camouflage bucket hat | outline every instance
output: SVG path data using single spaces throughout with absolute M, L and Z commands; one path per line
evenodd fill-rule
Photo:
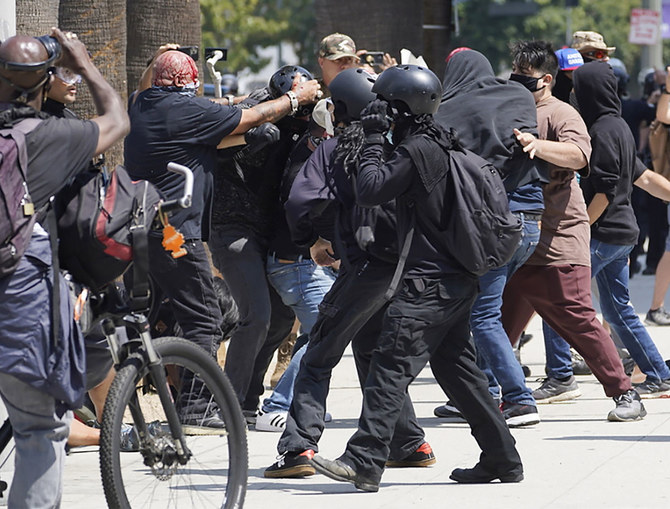
M 578 31 L 573 33 L 572 48 L 576 49 L 581 52 L 592 50 L 601 50 L 607 52 L 608 54 L 614 52 L 617 47 L 609 47 L 605 44 L 603 36 L 597 32 L 589 31 Z
M 330 60 L 336 60 L 345 57 L 352 57 L 358 60 L 359 57 L 356 54 L 356 47 L 354 41 L 349 36 L 339 33 L 335 33 L 327 36 L 322 39 L 319 48 L 318 56 Z

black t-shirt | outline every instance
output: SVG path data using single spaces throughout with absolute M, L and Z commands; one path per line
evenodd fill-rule
M 193 204 L 190 208 L 174 212 L 169 221 L 188 239 L 207 239 L 209 234 L 212 193 L 212 173 L 216 168 L 216 147 L 221 140 L 238 126 L 241 118 L 241 110 L 212 102 L 205 98 L 193 97 L 176 92 L 151 88 L 142 92 L 129 109 L 131 130 L 125 141 L 124 157 L 127 170 L 133 178 L 147 180 L 154 184 L 165 199 L 180 198 L 183 192 L 183 178 L 179 175 L 168 172 L 166 168 L 169 162 L 175 162 L 190 168 L 194 174 Z
M 95 153 L 99 136 L 98 125 L 91 121 L 55 118 L 49 118 L 41 122 L 26 138 L 26 146 L 28 158 L 28 169 L 26 177 L 29 191 L 33 201 L 38 208 L 44 205 L 50 197 L 63 188 L 74 176 L 88 167 L 91 159 Z
M 622 108 L 622 116 L 630 128 L 634 138 L 636 148 L 639 147 L 640 126 L 643 121 L 647 126 L 655 119 L 656 113 L 656 109 L 654 105 L 650 105 L 644 100 L 621 100 Z

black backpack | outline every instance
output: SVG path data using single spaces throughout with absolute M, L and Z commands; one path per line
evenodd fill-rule
M 517 249 L 522 235 L 522 224 L 519 218 L 510 212 L 508 199 L 504 184 L 497 170 L 483 158 L 461 147 L 449 134 L 439 142 L 422 135 L 413 137 L 410 143 L 403 145 L 418 165 L 425 164 L 441 168 L 428 177 L 438 179 L 446 174 L 447 182 L 446 197 L 450 204 L 444 209 L 443 228 L 449 252 L 464 270 L 476 276 L 481 276 L 490 270 L 505 265 Z M 406 258 L 413 233 L 413 225 L 408 232 L 401 254 L 401 265 Z
M 38 216 L 29 194 L 26 181 L 27 159 L 25 136 L 31 131 L 42 121 L 37 118 L 25 118 L 10 126 L 5 123 L 0 131 L 0 279 L 8 276 L 14 272 L 29 244 L 33 228 Z
M 355 238 L 358 245 L 361 249 L 378 259 L 394 264 L 398 262 L 398 244 L 397 223 L 395 201 L 371 207 L 363 207 L 355 203 L 351 208 L 351 220 Z M 352 185 L 356 190 L 355 178 L 351 178 Z
M 453 202 L 450 208 L 446 231 L 450 253 L 468 272 L 480 276 L 493 269 L 503 266 L 509 261 L 519 245 L 522 234 L 522 224 L 519 218 L 510 212 L 508 198 L 502 179 L 497 171 L 492 165 L 470 151 L 451 150 L 448 154 L 450 167 L 449 182 Z
M 161 198 L 153 185 L 146 181 L 133 182 L 124 167 L 118 166 L 110 173 L 105 168 L 86 171 L 78 175 L 73 182 L 59 193 L 56 204 L 56 213 L 58 218 L 59 258 L 61 266 L 68 271 L 76 281 L 97 291 L 113 281 L 125 272 L 133 260 L 135 251 L 147 249 L 147 233 L 156 214 L 156 205 Z

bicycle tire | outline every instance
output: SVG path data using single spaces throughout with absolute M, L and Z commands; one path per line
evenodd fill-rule
M 216 361 L 197 345 L 180 338 L 165 337 L 154 339 L 153 344 L 168 372 L 175 366 L 180 367 L 179 376 L 183 376 L 184 369 L 192 370 L 202 380 L 221 410 L 220 415 L 225 424 L 225 432 L 212 436 L 186 436 L 188 448 L 194 453 L 186 465 L 172 465 L 174 471 L 164 479 L 165 471 L 158 474 L 143 462 L 142 452 L 121 452 L 121 431 L 124 420 L 128 421 L 127 406 L 134 394 L 143 387 L 142 382 L 148 374 L 148 366 L 140 352 L 133 353 L 122 363 L 112 384 L 104 407 L 100 443 L 100 465 L 104 492 L 109 508 L 123 508 L 138 507 L 151 504 L 170 507 L 208 507 L 239 508 L 243 506 L 246 491 L 248 470 L 247 427 L 238 402 L 230 383 Z M 155 436 L 168 447 L 172 437 L 166 421 L 158 420 L 162 422 Z M 223 487 L 218 478 L 226 474 L 224 501 L 220 501 Z M 149 422 L 148 412 L 143 408 L 144 419 Z M 158 400 L 159 412 L 163 408 Z M 204 461 L 210 461 L 209 467 Z

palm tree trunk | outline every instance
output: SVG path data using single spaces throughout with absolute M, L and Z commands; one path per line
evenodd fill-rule
M 128 94 L 135 90 L 148 61 L 152 58 L 155 52 L 161 45 L 173 42 L 185 46 L 199 46 L 201 42 L 201 29 L 200 8 L 198 0 L 164 0 L 160 2 L 153 0 L 127 0 L 127 22 L 128 44 L 127 48 Z M 199 69 L 202 74 L 202 50 L 201 57 L 198 63 Z
M 94 62 L 105 78 L 125 100 L 127 87 L 126 66 L 126 0 L 60 0 L 59 25 L 62 30 L 75 32 L 86 46 Z M 78 88 L 78 97 L 73 109 L 81 118 L 91 118 L 97 115 L 95 106 L 87 86 L 83 82 Z M 106 152 L 108 167 L 112 168 L 122 163 L 123 143 L 119 142 Z
M 451 25 L 451 2 L 447 0 L 421 0 L 417 1 L 399 0 L 370 0 L 363 2 L 356 0 L 340 0 L 336 2 L 329 0 L 315 0 L 316 34 L 318 39 L 333 32 L 341 32 L 353 37 L 358 49 L 387 52 L 399 59 L 400 49 L 407 48 L 416 55 L 423 55 L 429 67 L 441 78 L 444 68 L 444 59 L 447 55 Z
M 406 48 L 417 54 L 423 53 L 423 36 L 422 32 L 423 14 L 422 2 L 415 2 L 404 0 L 370 0 L 363 2 L 352 0 L 342 0 L 335 2 L 328 0 L 315 0 L 315 11 L 317 39 L 334 32 L 342 32 L 353 38 L 358 49 L 365 49 L 371 51 L 385 51 L 399 59 L 400 49 Z
M 58 18 L 59 0 L 16 0 L 16 33 L 19 35 L 26 35 L 37 36 L 51 33 L 51 27 L 58 26 Z

